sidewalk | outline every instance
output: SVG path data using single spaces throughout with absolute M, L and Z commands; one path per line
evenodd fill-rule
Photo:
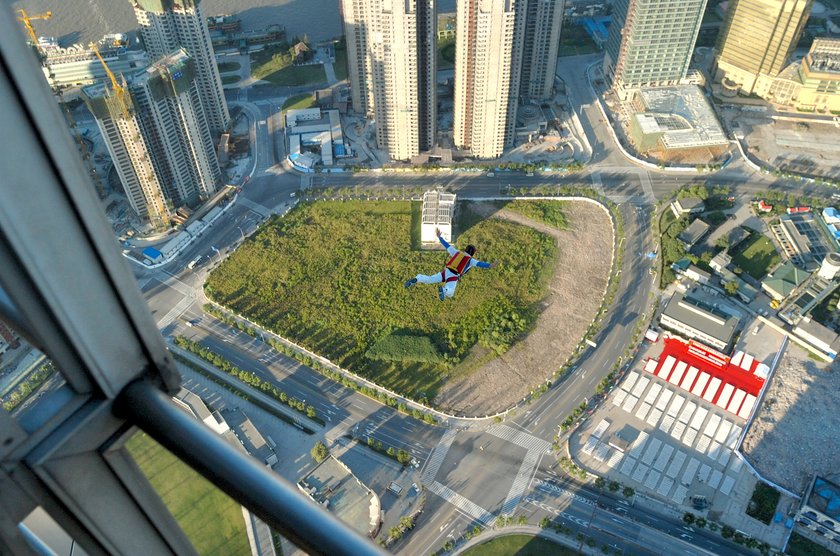
M 549 540 L 556 543 L 578 551 L 588 556 L 593 556 L 604 555 L 598 546 L 594 547 L 589 547 L 585 543 L 577 541 L 548 529 L 543 529 L 536 526 L 518 526 L 509 526 L 499 529 L 488 529 L 460 546 L 450 553 L 453 556 L 464 553 L 471 548 L 495 538 L 513 535 L 517 534 L 522 535 L 531 535 Z

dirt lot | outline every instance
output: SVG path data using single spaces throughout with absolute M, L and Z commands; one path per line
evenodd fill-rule
M 510 212 L 502 210 L 494 215 L 531 226 L 556 238 L 560 261 L 551 282 L 549 294 L 543 302 L 543 310 L 532 333 L 503 356 L 492 361 L 461 379 L 450 382 L 435 399 L 435 404 L 444 409 L 479 416 L 498 412 L 510 407 L 520 400 L 532 389 L 542 383 L 567 360 L 581 339 L 599 307 L 608 278 L 613 239 L 609 218 L 602 209 L 588 202 L 571 202 L 567 213 L 570 224 L 570 230 L 559 231 Z M 488 214 L 495 209 L 488 205 Z
M 763 404 L 744 440 L 742 451 L 762 476 L 798 494 L 803 493 L 814 472 L 823 475 L 836 472 L 840 465 L 840 445 L 837 441 L 837 432 L 840 428 L 840 415 L 837 411 L 838 393 L 840 389 L 840 363 L 836 362 L 828 366 L 810 359 L 802 349 L 794 345 L 789 347 L 770 385 Z
M 836 149 L 837 128 L 832 125 L 818 124 L 811 124 L 804 126 L 794 122 L 781 121 L 775 122 L 766 118 L 741 116 L 739 121 L 751 153 L 772 166 L 797 172 L 834 178 L 840 177 L 840 152 Z

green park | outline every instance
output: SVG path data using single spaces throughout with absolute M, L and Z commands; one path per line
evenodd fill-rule
M 442 250 L 420 249 L 420 201 L 321 201 L 301 204 L 283 218 L 275 218 L 265 224 L 211 274 L 205 286 L 208 296 L 218 303 L 370 380 L 415 399 L 432 400 L 445 382 L 468 373 L 504 353 L 535 326 L 539 301 L 545 297 L 554 268 L 557 247 L 553 238 L 530 227 L 498 218 L 487 217 L 468 202 L 458 202 L 454 234 L 458 245 L 476 244 L 478 259 L 500 263 L 494 270 L 473 269 L 459 284 L 455 299 L 440 302 L 435 287 L 420 284 L 406 291 L 404 282 L 418 273 L 431 274 L 441 271 L 447 254 Z M 504 208 L 555 227 L 564 227 L 563 202 L 517 201 L 504 204 Z

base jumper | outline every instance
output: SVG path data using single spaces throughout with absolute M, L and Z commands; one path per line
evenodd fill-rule
M 418 283 L 429 284 L 444 284 L 438 287 L 439 298 L 442 302 L 446 297 L 453 298 L 455 290 L 459 279 L 473 267 L 486 268 L 493 268 L 498 264 L 480 261 L 474 258 L 477 249 L 472 245 L 468 245 L 463 252 L 451 245 L 442 237 L 440 230 L 436 228 L 436 234 L 439 240 L 450 256 L 443 271 L 432 275 L 419 274 L 405 282 L 405 286 L 408 290 Z

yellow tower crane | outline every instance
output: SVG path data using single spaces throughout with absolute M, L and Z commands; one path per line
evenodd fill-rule
M 129 119 L 130 117 L 128 109 L 125 102 L 125 98 L 126 90 L 119 82 L 115 76 L 108 67 L 106 63 L 99 52 L 98 48 L 95 43 L 91 43 L 90 47 L 102 65 L 111 83 L 119 105 L 125 119 Z
M 32 20 L 47 20 L 51 18 L 53 12 L 49 11 L 43 13 L 29 16 L 24 9 L 18 9 L 19 14 L 18 19 L 23 23 L 32 42 L 37 49 L 39 44 L 37 36 L 31 23 Z

